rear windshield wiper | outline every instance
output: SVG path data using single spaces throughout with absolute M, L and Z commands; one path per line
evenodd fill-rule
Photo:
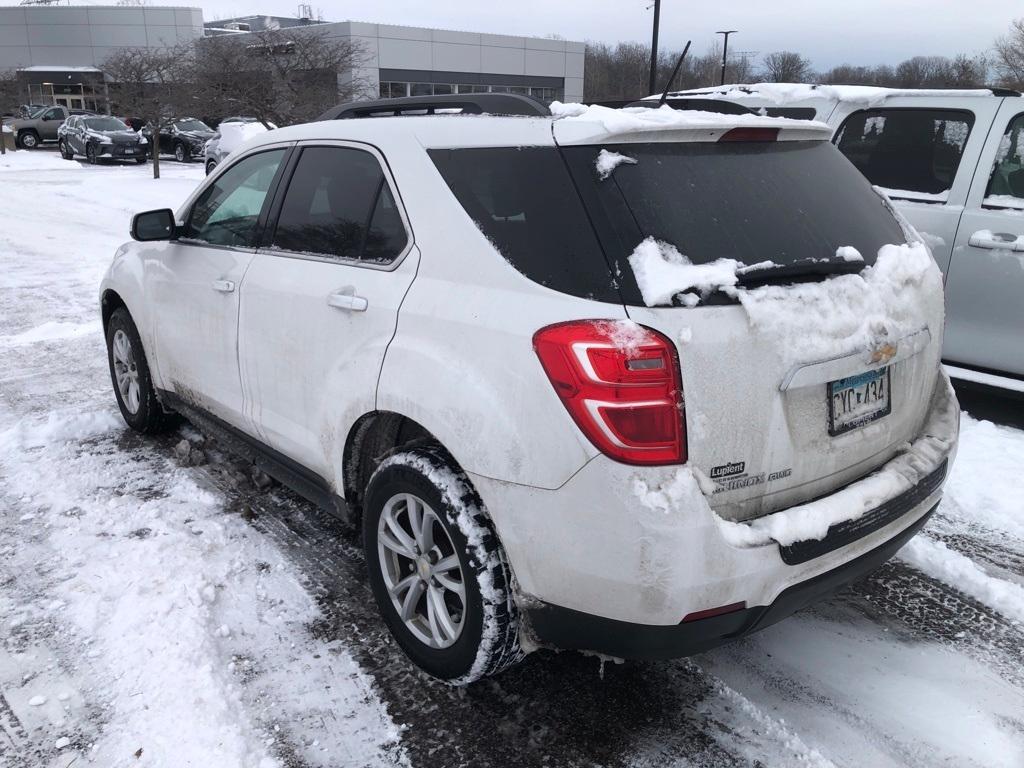
M 862 260 L 805 259 L 785 264 L 768 263 L 737 269 L 737 284 L 747 288 L 751 288 L 769 285 L 821 281 L 824 277 L 860 273 L 866 265 Z

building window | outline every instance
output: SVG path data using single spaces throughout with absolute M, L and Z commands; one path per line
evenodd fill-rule
M 411 83 L 411 96 L 425 96 L 432 95 L 432 84 L 428 83 Z
M 408 96 L 408 83 L 400 82 L 380 82 L 380 94 L 381 98 L 401 98 Z
M 454 89 L 452 85 L 448 84 L 436 83 L 433 87 L 433 91 L 434 95 L 445 95 L 452 94 Z

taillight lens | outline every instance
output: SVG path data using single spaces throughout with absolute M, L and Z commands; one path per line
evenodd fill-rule
M 718 142 L 773 142 L 777 140 L 779 129 L 775 128 L 751 127 L 740 127 L 731 129 L 724 133 L 718 140 Z
M 588 320 L 562 323 L 545 327 L 533 335 L 534 348 L 547 375 L 563 403 L 579 427 L 597 448 L 612 458 L 628 464 L 655 465 L 682 463 L 686 461 L 686 440 L 680 369 L 674 345 L 660 333 L 628 322 Z

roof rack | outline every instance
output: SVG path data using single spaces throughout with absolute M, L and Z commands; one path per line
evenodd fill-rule
M 319 117 L 318 121 L 345 119 L 446 114 L 476 114 L 528 116 L 551 116 L 551 111 L 541 102 L 525 95 L 506 93 L 480 93 L 476 94 L 457 94 L 441 96 L 418 96 L 345 103 L 329 109 Z

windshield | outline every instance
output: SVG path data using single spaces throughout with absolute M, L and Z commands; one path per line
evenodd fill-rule
M 35 119 L 51 107 L 45 106 L 33 108 L 28 110 L 28 115 L 30 119 Z
M 88 129 L 96 131 L 123 131 L 128 130 L 128 126 L 124 122 L 112 117 L 98 117 L 96 118 L 89 118 L 85 120 L 85 124 Z
M 187 119 L 179 121 L 175 124 L 178 130 L 183 131 L 204 131 L 209 132 L 213 130 L 199 119 Z

